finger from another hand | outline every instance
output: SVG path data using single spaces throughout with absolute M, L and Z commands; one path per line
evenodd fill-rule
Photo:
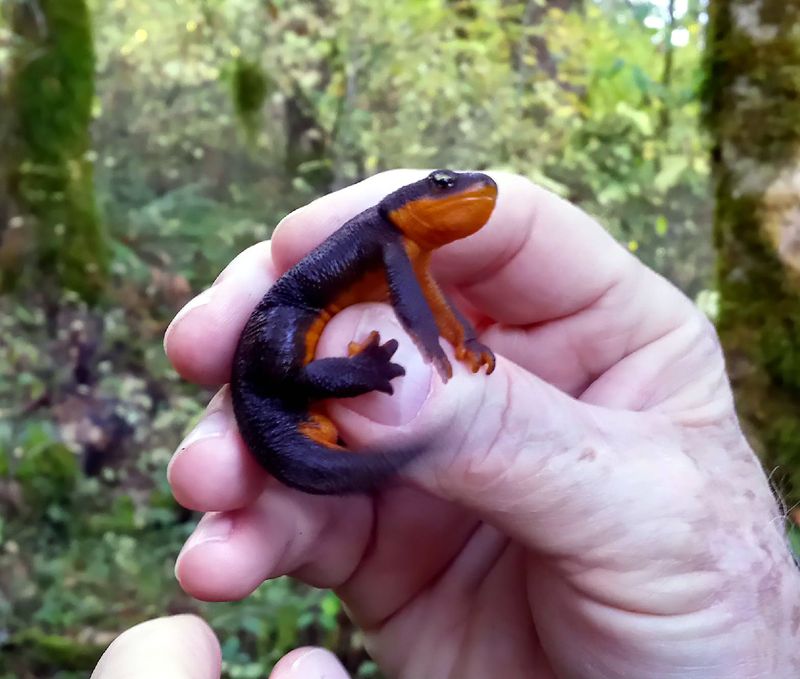
M 295 650 L 286 655 L 277 663 L 272 672 L 269 679 L 350 679 L 348 674 L 335 655 L 324 649 L 309 647 L 303 647 Z
M 221 671 L 221 654 L 219 644 L 214 634 L 205 622 L 193 615 L 179 615 L 144 622 L 124 632 L 115 639 L 103 655 L 90 679 L 150 679 L 155 676 L 164 679 L 219 679 Z

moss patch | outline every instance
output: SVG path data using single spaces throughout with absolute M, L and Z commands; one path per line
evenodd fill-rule
M 102 289 L 107 267 L 107 249 L 102 226 L 95 207 L 92 166 L 86 157 L 89 147 L 89 129 L 94 92 L 94 55 L 90 17 L 85 0 L 37 0 L 36 4 L 23 1 L 12 4 L 12 28 L 20 43 L 15 55 L 10 84 L 10 101 L 14 107 L 15 139 L 18 160 L 12 171 L 12 192 L 20 212 L 35 223 L 35 250 L 39 277 L 54 278 L 60 285 L 78 292 L 88 299 L 96 299 Z
M 268 83 L 267 78 L 260 65 L 242 57 L 238 57 L 234 62 L 232 72 L 232 96 L 237 116 L 248 135 L 253 138 L 258 130 L 258 115 L 262 109 L 268 93 Z
M 719 329 L 728 359 L 739 411 L 748 432 L 769 467 L 780 466 L 778 477 L 789 483 L 781 488 L 790 503 L 800 499 L 800 290 L 797 273 L 780 259 L 765 225 L 782 222 L 765 200 L 765 193 L 783 170 L 800 162 L 800 38 L 794 28 L 800 21 L 800 1 L 796 0 L 711 0 L 704 91 L 706 121 L 714 138 L 713 163 L 716 199 L 715 238 L 718 254 L 717 276 L 720 295 Z

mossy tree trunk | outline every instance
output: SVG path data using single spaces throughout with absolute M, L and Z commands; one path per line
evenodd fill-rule
M 705 97 L 708 124 L 713 140 L 713 168 L 716 195 L 715 236 L 718 253 L 719 327 L 737 397 L 737 405 L 745 427 L 769 469 L 779 467 L 774 479 L 790 503 L 800 499 L 800 31 L 800 0 L 710 0 Z
M 102 225 L 97 214 L 94 195 L 92 165 L 87 156 L 90 146 L 89 128 L 94 94 L 94 52 L 89 11 L 85 0 L 14 0 L 7 5 L 15 48 L 6 96 L 12 119 L 8 143 L 12 165 L 7 170 L 8 189 L 15 213 L 14 227 L 28 230 L 32 241 L 27 254 L 33 262 L 37 286 L 47 281 L 77 292 L 90 301 L 95 300 L 102 291 L 107 269 L 108 253 Z

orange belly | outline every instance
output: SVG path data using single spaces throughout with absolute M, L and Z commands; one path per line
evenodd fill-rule
M 354 304 L 368 302 L 388 302 L 389 295 L 388 286 L 384 269 L 378 269 L 367 272 L 350 287 L 335 297 L 331 303 L 322 311 L 306 332 L 304 364 L 308 364 L 314 357 L 320 337 L 325 327 L 332 317 L 342 310 Z

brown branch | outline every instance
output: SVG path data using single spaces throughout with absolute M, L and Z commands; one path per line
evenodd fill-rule
M 674 47 L 672 42 L 673 34 L 677 24 L 677 20 L 675 14 L 675 0 L 670 0 L 668 8 L 669 19 L 666 27 L 664 63 L 661 81 L 662 88 L 661 105 L 661 109 L 659 117 L 659 130 L 662 135 L 666 133 L 669 128 L 671 123 L 670 108 L 670 101 L 668 101 L 668 93 L 671 87 L 674 65 Z

